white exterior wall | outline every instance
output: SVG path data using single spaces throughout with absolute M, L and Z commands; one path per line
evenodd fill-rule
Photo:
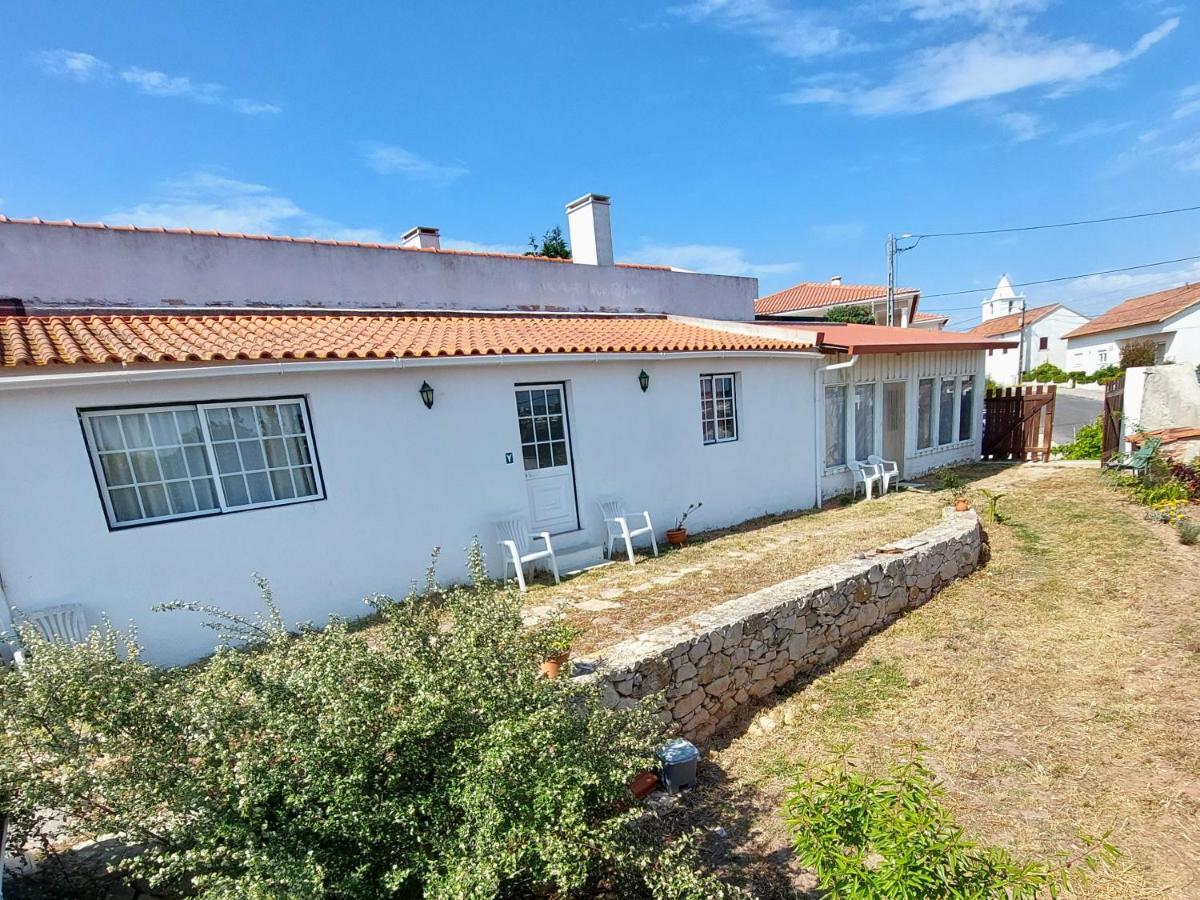
M 1131 340 L 1147 338 L 1166 344 L 1163 360 L 1167 363 L 1200 363 L 1200 306 L 1183 312 L 1162 322 L 1071 338 L 1068 341 L 1068 370 L 1080 370 L 1090 374 L 1100 368 L 1119 363 L 1121 347 Z
M 761 357 L 615 360 L 431 366 L 226 377 L 0 391 L 0 569 L 10 603 L 29 610 L 64 602 L 82 602 L 92 623 L 105 611 L 119 627 L 134 619 L 152 662 L 180 663 L 210 652 L 216 638 L 190 613 L 151 613 L 152 605 L 174 599 L 209 603 L 244 612 L 259 608 L 251 572 L 267 577 L 289 622 L 366 614 L 361 598 L 377 591 L 401 596 L 422 575 L 434 545 L 443 548 L 439 574 L 448 581 L 464 576 L 464 547 L 479 534 L 495 573 L 501 564 L 490 523 L 502 513 L 528 510 L 512 385 L 517 382 L 566 381 L 579 509 L 590 544 L 601 543 L 604 530 L 595 501 L 602 494 L 621 494 L 631 509 L 649 509 L 660 535 L 691 501 L 704 501 L 703 509 L 688 522 L 697 530 L 727 525 L 762 513 L 809 507 L 815 504 L 813 398 L 817 360 Z M 79 408 L 306 395 L 327 499 L 109 531 L 76 412 Z M 736 371 L 739 439 L 707 447 L 702 443 L 698 375 Z M 427 411 L 417 394 L 423 379 L 435 387 L 435 406 Z M 636 377 L 643 367 L 651 377 L 648 393 L 641 392 Z
M 905 383 L 905 458 L 900 470 L 904 478 L 913 478 L 942 466 L 978 460 L 981 456 L 984 383 L 984 351 L 958 351 L 954 352 L 864 355 L 850 368 L 823 372 L 823 385 L 847 384 L 847 455 L 854 456 L 855 430 L 853 411 L 854 384 L 876 383 L 875 447 L 882 456 L 883 442 L 883 383 L 901 381 Z M 975 376 L 972 439 L 917 450 L 918 402 L 919 379 L 931 377 L 938 379 L 943 376 L 952 377 Z M 853 486 L 853 474 L 844 466 L 829 468 L 824 467 L 824 392 L 822 386 L 817 430 L 822 498 L 850 492 Z M 936 442 L 938 432 L 938 396 L 935 382 L 933 433 Z M 957 438 L 959 409 L 956 399 L 953 437 Z
M 1070 371 L 1067 342 L 1064 336 L 1070 331 L 1084 324 L 1087 318 L 1069 309 L 1061 308 L 1026 326 L 1023 350 L 1016 348 L 994 350 L 986 359 L 987 376 L 1000 385 L 1016 385 L 1020 374 L 1048 362 L 1066 371 Z M 998 340 L 1018 341 L 1020 332 L 1015 330 L 1006 334 L 995 336 Z M 1047 350 L 1040 350 L 1040 344 L 1043 337 L 1047 339 Z M 1018 362 L 1023 357 L 1023 366 Z
M 30 307 L 277 307 L 508 310 L 669 313 L 732 320 L 752 320 L 758 280 L 750 278 L 401 249 L 375 249 L 260 240 L 0 223 L 0 298 L 19 298 Z

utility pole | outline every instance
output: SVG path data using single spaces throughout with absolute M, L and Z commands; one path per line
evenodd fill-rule
M 894 234 L 889 234 L 887 242 L 888 271 L 887 294 L 887 308 L 886 323 L 889 327 L 894 325 L 895 303 L 895 266 L 896 244 Z

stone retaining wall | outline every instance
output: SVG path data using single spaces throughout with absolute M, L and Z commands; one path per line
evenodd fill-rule
M 828 565 L 623 642 L 605 651 L 599 663 L 599 677 L 603 678 L 605 703 L 611 706 L 631 706 L 642 697 L 663 691 L 662 720 L 681 734 L 701 743 L 732 719 L 745 703 L 764 696 L 802 673 L 816 669 L 896 619 L 905 610 L 922 605 L 947 584 L 976 570 L 987 558 L 986 538 L 975 513 L 946 510 L 940 523 L 908 539 L 846 561 Z

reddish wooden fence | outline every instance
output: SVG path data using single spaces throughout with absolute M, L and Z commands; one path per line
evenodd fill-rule
M 1123 374 L 1105 385 L 1102 433 L 1101 465 L 1105 465 L 1115 455 L 1120 453 L 1122 449 L 1123 398 L 1125 382 L 1125 375 Z
M 1050 456 L 1056 387 L 1045 386 L 991 389 L 985 395 L 985 417 L 982 453 L 984 459 L 1047 461 Z

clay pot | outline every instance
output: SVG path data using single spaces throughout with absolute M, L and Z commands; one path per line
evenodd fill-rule
M 561 669 L 566 663 L 570 655 L 570 651 L 568 650 L 559 654 L 547 658 L 542 661 L 539 666 L 539 670 L 545 677 L 553 679 L 558 677 Z
M 969 510 L 970 506 L 966 498 L 959 498 L 955 500 L 954 508 L 956 512 L 965 512 Z
M 687 536 L 687 532 L 686 528 L 676 528 L 667 530 L 666 535 L 670 546 L 675 547 L 682 547 L 686 541 Z
M 637 800 L 642 800 L 651 794 L 658 786 L 659 781 L 657 774 L 649 770 L 642 770 L 628 782 L 628 788 Z

